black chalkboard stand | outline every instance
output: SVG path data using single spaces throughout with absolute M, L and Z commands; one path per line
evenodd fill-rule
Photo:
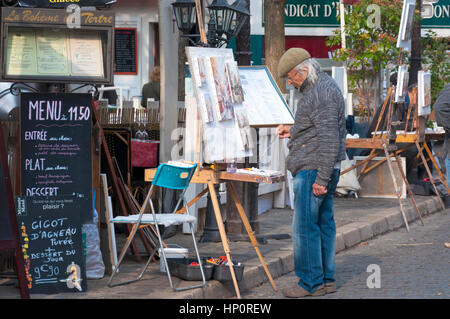
M 12 236 L 8 239 L 0 240 L 0 250 L 14 250 L 14 259 L 16 271 L 18 279 L 21 298 L 26 299 L 30 298 L 25 271 L 25 267 L 20 238 L 14 201 L 7 160 L 6 155 L 6 148 L 4 142 L 3 126 L 0 122 L 0 166 L 2 174 L 0 175 L 3 177 L 0 182 L 4 184 L 5 193 L 0 195 L 1 196 L 5 196 L 8 207 L 7 211 L 11 227 L 11 232 Z

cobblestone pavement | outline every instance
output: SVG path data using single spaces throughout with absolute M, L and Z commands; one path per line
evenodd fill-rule
M 317 299 L 334 299 L 338 298 L 365 299 L 390 298 L 407 299 L 411 298 L 440 299 L 450 299 L 450 247 L 446 247 L 445 243 L 450 246 L 450 210 L 446 209 L 446 214 L 438 213 L 424 218 L 425 227 L 419 221 L 412 224 L 409 233 L 403 228 L 376 238 L 350 249 L 338 253 L 336 257 L 336 276 L 337 292 L 319 297 L 307 297 Z M 247 299 L 272 299 L 285 298 L 280 291 L 285 287 L 292 285 L 298 280 L 294 272 L 290 273 L 276 279 L 275 281 L 279 291 L 275 292 L 267 282 L 248 291 L 241 296 Z M 378 265 L 380 272 L 380 287 L 368 288 L 367 281 L 372 287 L 376 285 L 375 273 L 373 269 L 368 272 L 368 265 Z

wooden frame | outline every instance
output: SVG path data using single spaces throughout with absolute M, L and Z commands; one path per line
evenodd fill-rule
M 20 238 L 14 200 L 6 155 L 7 154 L 4 142 L 5 141 L 2 124 L 0 121 L 0 166 L 2 179 L 0 181 L 4 185 L 5 193 L 0 195 L 6 197 L 8 207 L 6 208 L 9 218 L 12 237 L 8 240 L 0 240 L 0 250 L 14 250 L 14 260 L 19 284 L 20 294 L 23 299 L 28 299 L 30 298 L 25 269 L 25 265 Z

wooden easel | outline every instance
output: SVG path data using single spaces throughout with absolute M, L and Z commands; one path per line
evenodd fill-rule
M 417 105 L 417 89 L 413 90 L 412 98 L 409 106 L 404 134 L 396 136 L 393 144 L 389 139 L 388 134 L 377 134 L 379 126 L 389 100 L 390 100 L 386 122 L 387 129 L 390 130 L 392 123 L 391 119 L 393 108 L 393 87 L 390 87 L 387 94 L 372 138 L 360 139 L 347 139 L 347 148 L 367 148 L 372 150 L 366 159 L 341 172 L 342 175 L 362 165 L 364 165 L 360 173 L 360 176 L 369 172 L 369 171 L 387 161 L 389 169 L 400 205 L 401 212 L 407 229 L 409 233 L 409 227 L 402 202 L 400 196 L 400 191 L 395 178 L 392 164 L 390 158 L 393 156 L 396 162 L 404 182 L 413 205 L 422 224 L 424 223 L 405 174 L 402 169 L 399 154 L 407 148 L 413 145 L 416 146 L 422 161 L 425 167 L 433 187 L 439 199 L 442 209 L 445 210 L 445 205 L 440 197 L 432 177 L 431 172 L 422 151 L 420 144 L 422 143 L 440 175 L 442 181 L 448 190 L 448 186 L 434 159 L 434 158 L 425 141 L 425 128 L 423 124 L 425 119 L 418 116 Z M 414 122 L 419 123 L 418 127 L 415 134 L 407 134 L 407 128 L 412 109 L 414 112 Z M 383 150 L 386 159 L 375 164 L 370 167 L 367 167 L 370 160 L 376 156 L 376 153 L 378 149 Z M 409 143 L 408 146 L 398 150 L 396 143 Z
M 200 199 L 204 195 L 209 192 L 210 193 L 215 215 L 217 222 L 221 239 L 227 260 L 231 261 L 230 250 L 222 217 L 220 210 L 220 205 L 217 199 L 216 193 L 214 185 L 225 182 L 230 192 L 251 242 L 265 271 L 274 290 L 278 290 L 259 250 L 256 238 L 243 208 L 230 181 L 235 181 L 263 183 L 270 183 L 282 181 L 282 177 L 274 181 L 269 177 L 259 177 L 245 174 L 229 173 L 225 171 L 220 171 L 207 168 L 202 168 L 198 167 L 192 178 L 191 183 L 202 184 L 207 184 L 207 188 L 203 190 L 192 200 L 188 203 L 188 207 L 192 205 Z M 230 269 L 236 294 L 239 299 L 241 298 L 232 262 L 228 263 Z M 157 169 L 145 169 L 145 181 L 151 182 Z M 176 213 L 184 213 L 186 209 L 182 208 Z
M 222 217 L 220 210 L 220 205 L 218 201 L 215 186 L 220 183 L 225 182 L 235 204 L 251 242 L 275 291 L 278 290 L 259 250 L 256 238 L 242 206 L 230 181 L 254 182 L 258 183 L 263 182 L 271 183 L 271 179 L 267 177 L 257 177 L 245 174 L 228 173 L 220 170 L 203 167 L 200 159 L 201 147 L 201 124 L 200 115 L 197 108 L 197 113 L 196 119 L 197 124 L 195 152 L 196 154 L 197 169 L 192 178 L 190 183 L 199 184 L 206 184 L 207 188 L 204 189 L 193 198 L 187 205 L 190 206 L 197 202 L 202 196 L 209 192 L 212 202 L 221 240 L 227 259 L 237 297 L 240 299 L 241 297 L 230 254 L 230 250 Z M 195 0 L 196 10 L 202 45 L 207 45 L 207 40 L 202 19 L 201 7 L 200 0 Z M 149 182 L 153 179 L 156 169 L 146 169 L 144 181 Z M 182 213 L 186 210 L 182 208 L 176 213 Z

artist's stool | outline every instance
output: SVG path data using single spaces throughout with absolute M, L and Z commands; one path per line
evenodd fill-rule
M 206 284 L 205 276 L 196 242 L 193 224 L 198 219 L 194 216 L 190 215 L 185 195 L 185 193 L 190 183 L 192 177 L 197 167 L 197 165 L 183 167 L 166 164 L 160 164 L 157 169 L 150 189 L 141 208 L 139 214 L 124 216 L 118 216 L 112 219 L 112 223 L 121 223 L 132 224 L 133 227 L 122 250 L 118 261 L 108 282 L 108 286 L 111 287 L 131 283 L 140 280 L 157 251 L 155 248 L 146 264 L 136 279 L 112 284 L 112 280 L 118 271 L 125 254 L 137 231 L 141 225 L 164 225 L 165 227 L 187 223 L 189 224 L 196 254 L 200 268 L 202 279 L 202 283 L 186 287 L 176 288 L 173 285 L 169 267 L 166 257 L 161 234 L 158 227 L 156 227 L 161 255 L 160 262 L 164 262 L 166 271 L 170 285 L 173 290 L 178 291 L 202 287 Z M 156 214 L 151 197 L 155 186 L 177 190 L 183 190 L 172 214 Z M 186 213 L 180 214 L 175 214 L 182 201 Z M 148 206 L 150 204 L 152 214 L 144 214 Z

